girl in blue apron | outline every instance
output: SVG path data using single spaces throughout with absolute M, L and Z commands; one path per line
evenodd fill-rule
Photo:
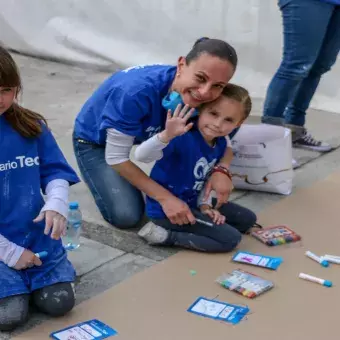
M 10 330 L 24 323 L 28 319 L 29 304 L 32 302 L 38 310 L 51 316 L 62 316 L 73 308 L 75 301 L 73 286 L 76 271 L 68 260 L 60 238 L 65 231 L 68 206 L 68 194 L 69 186 L 79 182 L 77 175 L 68 164 L 50 131 L 44 118 L 39 114 L 24 108 L 17 104 L 16 99 L 21 89 L 21 82 L 18 69 L 12 57 L 4 48 L 0 47 L 0 205 L 0 331 Z M 41 193 L 45 193 L 47 198 L 45 203 Z

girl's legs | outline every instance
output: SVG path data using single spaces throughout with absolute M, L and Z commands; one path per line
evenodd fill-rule
M 75 302 L 75 296 L 73 286 L 72 288 L 73 283 L 65 282 L 57 283 L 37 290 L 32 293 L 32 297 L 34 305 L 42 312 L 51 316 L 55 317 L 62 316 L 66 314 L 74 308 Z
M 181 226 L 172 224 L 168 219 L 155 219 L 148 223 L 140 230 L 139 235 L 145 239 L 151 244 L 160 244 L 170 246 L 176 246 L 206 252 L 228 252 L 233 250 L 239 243 L 242 237 L 241 233 L 244 233 L 256 223 L 256 215 L 249 210 L 241 207 L 233 203 L 228 203 L 220 209 L 226 215 L 226 224 L 218 225 L 213 224 L 210 218 L 198 211 L 193 211 L 196 218 L 212 223 L 211 227 L 197 221 L 194 225 L 185 225 Z
M 28 318 L 29 305 L 29 301 L 30 297 L 29 294 L 19 294 L 21 295 L 16 295 L 5 297 L 0 299 L 0 331 L 10 331 L 21 325 L 25 324 Z
M 25 323 L 28 319 L 29 299 L 29 290 L 25 282 L 21 272 L 8 267 L 7 265 L 0 261 L 0 331 L 9 331 Z

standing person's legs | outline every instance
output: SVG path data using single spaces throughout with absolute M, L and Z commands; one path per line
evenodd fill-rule
M 288 106 L 285 115 L 286 123 L 299 126 L 304 126 L 306 111 L 307 110 L 320 81 L 322 75 L 330 70 L 336 61 L 340 48 L 340 7 L 334 6 L 335 8 L 329 22 L 326 34 L 324 38 L 323 43 L 316 61 L 310 71 L 307 78 L 304 78 L 297 91 L 293 99 Z
M 263 123 L 282 125 L 284 124 L 284 114 L 285 110 L 294 97 L 302 81 L 307 78 L 320 52 L 328 27 L 333 11 L 334 6 L 317 0 L 290 0 L 280 7 L 282 13 L 283 23 L 284 46 L 283 51 L 283 58 L 280 66 L 273 78 L 268 88 L 266 98 L 264 105 L 264 111 L 262 119 Z
M 74 150 L 78 165 L 84 180 L 89 188 L 104 219 L 116 227 L 124 229 L 135 227 L 144 215 L 145 205 L 143 196 L 141 192 L 122 177 L 110 166 L 106 163 L 105 156 L 105 148 L 93 145 L 81 143 L 73 138 Z
M 322 75 L 330 70 L 336 61 L 340 48 L 340 7 L 334 6 L 334 10 L 328 25 L 327 32 L 317 59 L 309 73 L 308 77 L 303 80 L 298 89 L 294 97 L 285 112 L 285 117 L 286 123 L 290 124 L 293 131 L 304 126 L 305 122 L 306 111 L 308 108 L 320 81 Z M 324 142 L 316 140 L 304 128 L 301 137 L 295 140 L 294 146 L 311 149 L 322 152 L 328 151 L 332 149 L 330 145 Z

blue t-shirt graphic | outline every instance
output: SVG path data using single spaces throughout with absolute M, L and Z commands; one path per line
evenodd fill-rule
M 175 137 L 163 151 L 163 158 L 156 162 L 151 172 L 150 177 L 189 205 L 192 208 L 197 208 L 197 203 L 198 197 L 204 185 L 210 170 L 223 157 L 227 144 L 226 137 L 217 137 L 214 147 L 209 146 L 198 129 L 194 126 L 189 132 L 181 136 Z M 146 212 L 148 217 L 157 219 L 166 217 L 160 204 L 152 198 L 146 197 Z
M 136 137 L 134 142 L 138 143 L 144 141 L 160 131 L 164 128 L 166 116 L 166 111 L 162 106 L 162 100 L 169 90 L 176 74 L 176 67 L 169 65 L 147 65 L 143 66 L 138 66 L 126 69 L 113 74 L 105 81 L 100 86 L 87 101 L 82 108 L 76 119 L 74 133 L 75 137 L 80 138 L 101 145 L 105 145 L 106 137 L 106 129 L 113 128 L 125 134 Z
M 49 236 L 44 235 L 45 220 L 38 224 L 32 221 L 39 213 L 44 204 L 41 190 L 44 192 L 48 183 L 55 179 L 64 179 L 72 185 L 80 181 L 73 169 L 69 166 L 50 131 L 42 123 L 43 131 L 37 138 L 25 138 L 12 128 L 3 115 L 0 115 L 0 144 L 1 148 L 0 157 L 0 233 L 10 241 L 34 252 L 45 250 L 52 254 L 54 250 L 61 247 L 61 241 L 52 240 Z

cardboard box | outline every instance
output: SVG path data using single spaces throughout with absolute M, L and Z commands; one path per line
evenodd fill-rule
M 322 339 L 326 336 L 331 339 L 337 339 L 339 332 L 338 322 L 340 293 L 340 267 L 333 265 L 327 269 L 303 255 L 307 249 L 319 255 L 328 254 L 340 255 L 340 172 L 310 187 L 299 191 L 266 209 L 259 217 L 259 222 L 264 225 L 285 224 L 301 235 L 303 240 L 299 243 L 268 247 L 250 236 L 245 237 L 238 249 L 267 255 L 283 257 L 284 261 L 276 272 L 251 266 L 237 264 L 230 261 L 232 254 L 206 254 L 190 251 L 183 251 L 160 263 L 136 275 L 103 293 L 80 304 L 66 317 L 48 321 L 14 339 L 31 340 L 47 339 L 50 333 L 74 324 L 91 319 L 96 318 L 106 323 L 118 331 L 117 339 L 128 340 L 190 340 L 223 339 L 244 340 L 248 339 L 275 340 L 287 339 L 312 340 Z M 275 287 L 270 291 L 252 300 L 238 295 L 219 286 L 215 281 L 218 276 L 237 268 L 242 268 L 275 282 Z M 247 319 L 234 326 L 188 313 L 187 309 L 200 295 L 230 303 L 248 305 L 250 309 Z M 306 273 L 333 281 L 335 287 L 329 288 L 297 278 L 300 272 Z M 194 270 L 198 273 L 192 277 L 189 270 Z

